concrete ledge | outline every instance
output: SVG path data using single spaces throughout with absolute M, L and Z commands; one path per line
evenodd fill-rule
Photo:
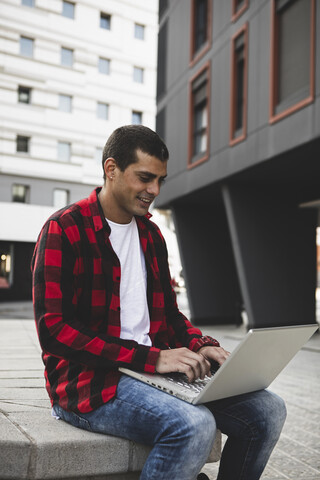
M 60 420 L 56 420 L 51 417 L 50 411 L 37 409 L 37 411 L 17 412 L 0 416 L 0 427 L 1 431 L 0 448 L 1 479 L 31 480 L 60 479 L 66 478 L 70 479 L 123 479 L 132 480 L 137 479 L 150 451 L 149 447 L 119 438 L 85 431 L 71 426 Z M 215 447 L 210 456 L 209 462 L 219 460 L 221 447 L 221 437 L 219 433 L 216 440 Z
M 0 325 L 0 480 L 57 480 L 61 479 L 76 480 L 138 480 L 143 466 L 150 451 L 149 447 L 116 437 L 88 432 L 71 426 L 61 420 L 55 420 L 51 415 L 51 409 L 45 386 L 41 353 L 33 320 L 1 320 Z M 208 461 L 219 460 L 221 448 L 221 437 L 219 433 L 213 451 Z

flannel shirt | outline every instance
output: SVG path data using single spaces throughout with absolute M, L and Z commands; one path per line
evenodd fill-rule
M 57 212 L 48 219 L 41 231 L 36 244 L 32 260 L 33 282 L 33 299 L 36 323 L 45 369 L 46 387 L 52 404 L 58 404 L 64 409 L 78 413 L 92 411 L 115 397 L 120 374 L 117 367 L 123 366 L 135 370 L 153 373 L 161 349 L 174 348 L 185 346 L 195 351 L 206 345 L 220 346 L 218 342 L 210 337 L 203 337 L 199 329 L 195 328 L 178 309 L 171 283 L 165 242 L 157 226 L 146 217 L 136 217 L 140 240 L 145 257 L 147 272 L 147 298 L 150 317 L 150 335 L 152 347 L 141 345 L 133 340 L 120 339 L 120 311 L 121 305 L 119 293 L 121 276 L 120 264 L 109 240 L 110 230 L 98 198 L 100 188 L 96 188 L 89 197 Z

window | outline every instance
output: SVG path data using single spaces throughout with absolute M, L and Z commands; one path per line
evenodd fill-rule
M 100 15 L 100 28 L 108 30 L 112 29 L 111 28 L 111 15 L 107 14 L 101 12 Z
M 134 28 L 134 37 L 137 39 L 144 40 L 145 30 L 145 26 L 140 24 L 135 23 Z
M 99 72 L 103 74 L 108 75 L 110 74 L 110 60 L 105 58 L 99 58 L 98 67 Z
M 30 192 L 29 186 L 18 184 L 14 184 L 12 187 L 12 201 L 14 202 L 23 203 L 27 203 L 29 200 L 29 190 Z
M 13 269 L 12 261 L 13 255 L 13 244 L 10 245 L 5 242 L 0 242 L 0 288 L 9 288 L 12 283 Z
M 249 1 L 250 0 L 233 0 L 232 3 L 232 21 L 236 21 L 248 7 Z
M 103 148 L 99 147 L 96 147 L 95 152 L 95 159 L 96 163 L 100 165 L 102 164 Z
M 17 135 L 16 140 L 16 151 L 22 153 L 29 153 L 29 149 L 30 137 L 25 136 Z
M 211 38 L 211 0 L 192 0 L 191 7 L 192 5 L 191 19 L 192 17 L 191 34 L 191 61 L 193 62 L 198 60 L 208 49 L 210 44 Z
M 60 94 L 59 97 L 59 110 L 65 112 L 70 113 L 72 110 L 72 97 L 68 95 Z
M 274 122 L 312 102 L 314 98 L 315 42 L 315 0 L 306 1 L 302 0 L 273 0 L 272 5 L 273 9 L 272 16 L 273 21 L 272 38 L 272 61 L 270 122 Z
M 33 52 L 34 40 L 30 38 L 22 36 L 20 38 L 20 54 L 27 57 L 33 57 Z
M 139 67 L 134 67 L 133 78 L 134 82 L 139 83 L 143 83 L 144 79 L 144 69 Z
M 63 1 L 62 4 L 62 16 L 72 19 L 74 19 L 75 4 L 67 1 Z
M 53 194 L 53 206 L 57 208 L 62 208 L 69 204 L 69 191 L 64 189 L 54 189 Z
M 99 119 L 108 120 L 108 115 L 109 105 L 104 103 L 98 102 L 97 105 L 97 116 Z
M 237 143 L 245 138 L 246 134 L 247 112 L 247 50 L 248 40 L 247 36 L 248 28 L 246 24 L 232 39 L 232 60 L 231 83 L 231 103 L 230 126 L 230 145 Z
M 210 103 L 209 98 L 209 66 L 207 63 L 190 83 L 190 94 L 191 110 L 190 127 L 189 166 L 190 168 L 208 159 L 209 151 L 209 107 Z
M 34 0 L 21 0 L 21 4 L 25 6 L 32 7 L 34 7 Z
M 31 102 L 31 88 L 27 87 L 19 86 L 18 89 L 18 102 L 21 103 L 30 104 Z
M 133 111 L 132 114 L 132 124 L 142 124 L 142 112 L 138 111 Z
M 57 147 L 57 156 L 58 160 L 66 162 L 69 162 L 71 158 L 71 144 L 67 142 L 65 142 L 59 141 Z
M 157 101 L 166 91 L 166 77 L 167 55 L 167 20 L 161 27 L 159 31 L 158 38 L 158 45 L 157 66 Z
M 61 47 L 61 65 L 71 67 L 73 66 L 73 51 L 74 50 L 63 47 Z

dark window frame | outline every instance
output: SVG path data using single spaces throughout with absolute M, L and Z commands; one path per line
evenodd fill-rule
M 30 141 L 31 137 L 29 136 L 21 135 L 17 135 L 16 138 L 16 153 L 20 153 L 29 154 L 30 152 Z
M 20 85 L 18 87 L 18 103 L 27 104 L 31 104 L 31 95 L 32 89 L 31 87 L 27 87 Z M 24 101 L 21 99 L 24 94 L 28 97 L 27 98 L 28 101 Z
M 200 60 L 210 48 L 212 41 L 212 0 L 207 0 L 207 14 L 206 35 L 206 39 L 199 48 L 195 49 L 196 30 L 196 26 L 195 24 L 196 20 L 196 16 L 197 0 L 191 0 L 191 29 L 190 40 L 191 38 L 190 47 L 190 67 L 192 66 Z
M 211 64 L 209 60 L 192 77 L 189 82 L 189 134 L 188 157 L 188 169 L 193 168 L 203 163 L 209 159 L 210 145 L 210 107 L 211 103 L 210 99 L 211 87 Z M 205 77 L 205 94 L 206 104 L 205 104 L 207 119 L 207 123 L 205 129 L 201 129 L 206 133 L 206 150 L 198 153 L 194 153 L 195 141 L 195 137 L 197 134 L 194 127 L 196 107 L 201 108 L 201 102 L 195 105 L 195 94 L 201 90 L 201 84 L 195 88 L 195 85 L 200 81 L 202 76 Z
M 232 38 L 231 43 L 231 88 L 230 119 L 230 135 L 229 144 L 232 146 L 244 140 L 247 135 L 247 106 L 248 84 L 248 23 L 247 23 L 239 29 Z M 239 82 L 238 73 L 238 53 L 241 47 L 243 58 L 243 75 L 241 80 Z M 242 113 L 241 118 L 241 126 L 238 125 L 239 113 Z M 241 92 L 239 92 L 239 86 L 242 87 Z M 238 112 L 240 107 L 242 111 Z M 240 102 L 242 106 L 238 106 Z M 241 95 L 239 100 L 239 94 Z
M 12 186 L 12 202 L 19 203 L 29 203 L 30 199 L 30 187 L 29 185 L 21 184 L 14 183 Z M 19 196 L 19 194 L 14 192 L 14 191 L 16 187 L 22 187 L 24 194 L 23 196 Z
M 244 0 L 242 5 L 239 8 L 237 5 L 237 0 L 232 0 L 232 19 L 231 17 L 232 22 L 233 22 L 237 21 L 240 16 L 248 9 L 249 5 L 249 0 Z
M 64 18 L 75 19 L 75 3 L 68 0 L 63 0 L 62 3 L 62 9 L 61 14 Z M 65 13 L 69 13 L 64 8 L 66 5 L 67 4 L 73 7 L 72 10 L 72 16 L 71 16 Z
M 100 22 L 99 24 L 101 29 L 109 31 L 111 30 L 111 14 L 106 13 L 104 12 L 100 12 Z M 105 20 L 107 22 L 107 26 L 102 26 L 102 24 Z
M 315 23 L 316 19 L 315 8 L 315 0 L 310 0 L 311 4 L 310 13 L 311 13 L 310 24 L 310 63 L 309 67 L 310 71 L 309 94 L 304 98 L 280 112 L 276 112 L 278 93 L 278 62 L 277 47 L 279 34 L 278 30 L 277 11 L 277 0 L 272 0 L 271 5 L 271 46 L 270 93 L 269 116 L 269 122 L 272 124 L 292 114 L 310 104 L 314 101 L 315 95 Z M 291 2 L 288 0 L 287 4 Z

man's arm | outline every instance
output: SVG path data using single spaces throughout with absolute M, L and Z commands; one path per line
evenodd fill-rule
M 66 235 L 58 221 L 50 220 L 43 229 L 36 246 L 32 263 L 33 277 L 33 297 L 36 321 L 39 338 L 44 353 L 85 365 L 91 368 L 115 368 L 122 366 L 153 373 L 160 352 L 157 348 L 140 345 L 136 342 L 122 339 L 97 332 L 76 318 L 76 311 L 78 300 L 78 293 L 75 287 L 75 276 L 81 274 L 81 268 L 70 240 Z

